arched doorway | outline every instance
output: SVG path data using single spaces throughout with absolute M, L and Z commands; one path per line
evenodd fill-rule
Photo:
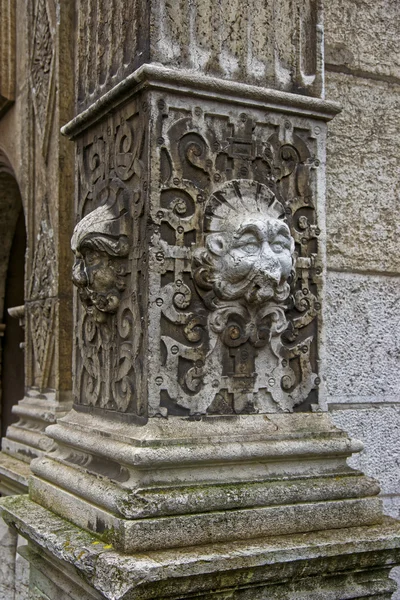
M 11 412 L 12 407 L 24 396 L 24 356 L 23 349 L 24 333 L 19 323 L 19 319 L 9 315 L 9 309 L 24 305 L 24 277 L 26 242 L 26 233 L 24 213 L 19 188 L 12 169 L 5 156 L 0 152 L 0 212 L 2 216 L 0 222 L 0 321 L 1 349 L 0 353 L 1 367 L 1 436 L 4 436 L 7 428 L 15 419 Z

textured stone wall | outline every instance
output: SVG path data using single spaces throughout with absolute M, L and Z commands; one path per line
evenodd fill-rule
M 400 515 L 400 316 L 400 225 L 396 216 L 399 206 L 400 149 L 396 142 L 400 132 L 400 53 L 397 41 L 400 18 L 400 4 L 389 0 L 376 3 L 371 0 L 363 2 L 346 2 L 345 9 L 341 0 L 333 0 L 325 4 L 326 78 L 327 97 L 342 104 L 343 112 L 330 124 L 327 151 L 327 214 L 328 252 L 327 319 L 327 380 L 328 400 L 335 422 L 365 443 L 365 449 L 352 464 L 380 481 L 386 512 L 397 519 Z

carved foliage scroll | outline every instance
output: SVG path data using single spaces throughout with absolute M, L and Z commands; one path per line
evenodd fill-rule
M 79 167 L 77 221 L 71 244 L 75 257 L 72 280 L 78 289 L 80 300 L 77 304 L 75 401 L 78 408 L 90 407 L 143 416 L 145 409 L 143 383 L 143 337 L 142 333 L 144 281 L 147 276 L 143 246 L 143 214 L 147 187 L 145 173 L 144 151 L 146 138 L 145 126 L 137 108 L 130 104 L 116 116 L 110 116 L 107 121 L 86 133 L 78 142 L 78 163 Z M 145 103 L 141 110 L 146 111 Z
M 316 135 L 311 124 L 297 124 L 284 117 L 206 110 L 202 107 L 168 106 L 161 97 L 153 108 L 157 114 L 157 148 L 153 154 L 153 162 L 158 165 L 158 181 L 151 182 L 158 191 L 152 195 L 151 214 L 153 225 L 150 259 L 150 340 L 149 415 L 186 414 L 223 414 L 309 410 L 311 404 L 317 402 L 318 374 L 318 328 L 322 269 L 318 252 L 319 229 L 317 224 L 315 172 L 319 164 L 316 158 Z

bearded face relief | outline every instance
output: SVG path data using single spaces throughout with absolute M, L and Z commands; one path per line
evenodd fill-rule
M 207 248 L 212 256 L 215 265 L 214 278 L 214 287 L 217 297 L 223 300 L 231 300 L 243 298 L 250 303 L 260 303 L 270 299 L 281 300 L 285 299 L 290 291 L 287 281 L 290 275 L 293 263 L 292 259 L 293 243 L 289 230 L 286 224 L 275 219 L 263 220 L 254 215 L 247 217 L 241 225 L 238 221 L 233 231 L 225 234 L 213 234 L 207 240 Z
M 73 268 L 72 281 L 78 287 L 80 298 L 87 312 L 98 322 L 105 322 L 107 312 L 112 315 L 117 311 L 120 301 L 120 296 L 126 285 L 124 279 L 125 271 L 124 266 L 116 255 L 111 257 L 109 253 L 101 249 L 109 246 L 110 250 L 119 244 L 122 251 L 121 257 L 125 254 L 124 246 L 128 243 L 122 240 L 118 242 L 102 237 L 90 237 L 82 242 L 75 252 L 75 262 Z
M 205 297 L 206 303 L 212 301 L 215 308 L 223 301 L 241 300 L 252 305 L 259 305 L 269 300 L 282 303 L 288 296 L 290 291 L 288 280 L 294 267 L 293 261 L 294 241 L 284 220 L 284 211 L 272 192 L 266 186 L 245 180 L 239 180 L 227 184 L 224 189 L 214 194 L 209 204 L 206 225 L 205 249 L 196 252 L 194 258 L 194 278 L 201 294 L 204 290 L 209 290 Z
M 285 391 L 294 385 L 296 376 L 290 364 L 292 350 L 284 345 L 282 337 L 288 326 L 287 313 L 292 302 L 289 298 L 291 291 L 290 283 L 295 271 L 294 257 L 295 243 L 285 219 L 285 210 L 272 191 L 265 185 L 249 180 L 233 180 L 214 192 L 206 206 L 203 235 L 203 246 L 193 252 L 192 273 L 197 291 L 208 311 L 207 320 L 209 349 L 205 358 L 203 395 L 204 403 L 219 389 L 216 397 L 226 400 L 232 395 L 234 412 L 252 411 L 273 412 L 277 410 L 290 410 L 301 400 Z
M 76 225 L 71 242 L 71 246 L 75 256 L 75 260 L 72 272 L 72 281 L 77 286 L 80 298 L 87 313 L 93 317 L 96 322 L 101 323 L 105 322 L 108 314 L 116 314 L 120 303 L 121 294 L 126 287 L 125 277 L 127 273 L 126 257 L 128 256 L 130 246 L 128 237 L 125 233 L 124 221 L 126 220 L 125 211 L 121 211 L 114 193 L 113 202 L 108 203 L 94 210 L 85 217 Z

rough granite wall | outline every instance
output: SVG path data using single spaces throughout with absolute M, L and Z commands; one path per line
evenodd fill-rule
M 344 111 L 330 124 L 327 152 L 327 220 L 328 242 L 327 327 L 327 380 L 328 400 L 335 422 L 355 437 L 364 441 L 366 449 L 351 463 L 380 481 L 385 510 L 391 516 L 400 518 L 400 223 L 398 217 L 400 189 L 400 51 L 398 43 L 400 24 L 400 3 L 392 0 L 358 0 L 344 3 L 340 0 L 325 2 L 326 80 L 326 94 L 329 99 L 340 101 Z M 400 582 L 400 572 L 395 576 Z M 399 591 L 393 598 L 400 598 Z

